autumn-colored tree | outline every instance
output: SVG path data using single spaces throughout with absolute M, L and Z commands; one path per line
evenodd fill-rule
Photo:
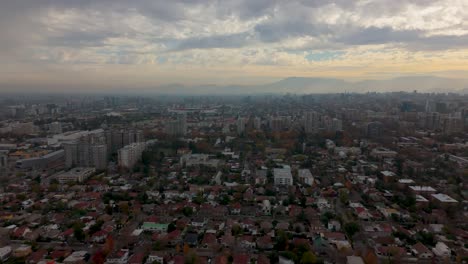
M 92 263 L 97 264 L 103 264 L 105 261 L 105 255 L 102 250 L 97 251 L 94 255 L 93 255 L 91 259 Z
M 376 264 L 378 263 L 378 259 L 376 255 L 373 251 L 369 250 L 367 253 L 367 254 L 364 255 L 363 259 L 365 263 L 366 264 Z
M 128 203 L 129 202 L 123 201 L 119 203 L 119 209 L 123 214 L 127 214 L 128 215 L 130 211 Z
M 110 234 L 106 239 L 106 240 L 103 246 L 103 253 L 107 256 L 114 248 L 114 241 L 112 236 Z
M 188 253 L 190 250 L 190 248 L 188 244 L 184 243 L 183 250 L 184 255 Z

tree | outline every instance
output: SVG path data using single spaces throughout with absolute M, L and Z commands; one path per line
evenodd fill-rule
M 193 208 L 191 207 L 185 207 L 182 209 L 182 213 L 187 217 L 190 217 L 193 213 Z
M 225 205 L 229 204 L 230 200 L 229 196 L 227 195 L 223 195 L 221 198 L 220 203 L 221 205 Z
M 306 251 L 302 256 L 300 263 L 303 264 L 312 264 L 317 263 L 317 258 L 314 253 L 310 252 L 312 251 Z
M 232 235 L 237 237 L 237 236 L 241 235 L 243 231 L 241 227 L 238 225 L 233 225 L 231 231 Z
M 93 255 L 91 259 L 92 261 L 92 263 L 97 264 L 103 264 L 105 261 L 105 257 L 104 253 L 100 250 L 98 251 Z
M 282 251 L 287 249 L 288 248 L 288 244 L 289 240 L 287 235 L 284 231 L 280 230 L 279 230 L 276 238 L 276 242 L 274 246 L 275 249 L 279 251 Z
M 82 228 L 78 226 L 75 226 L 73 230 L 74 232 L 74 236 L 78 241 L 82 242 L 85 238 L 85 234 Z
M 341 203 L 346 204 L 348 203 L 349 199 L 348 190 L 346 189 L 340 189 L 339 192 L 339 196 Z
M 170 223 L 168 226 L 168 231 L 166 232 L 171 232 L 175 230 L 176 230 L 176 225 L 174 223 Z
M 344 229 L 348 237 L 349 238 L 351 239 L 359 230 L 360 229 L 358 224 L 354 222 L 349 222 L 344 225 Z
M 90 227 L 89 232 L 91 234 L 93 234 L 101 230 L 101 228 L 104 222 L 101 220 L 99 220 L 99 221 L 95 223 L 95 224 Z
M 103 252 L 106 256 L 111 252 L 112 252 L 114 248 L 114 244 L 113 237 L 109 235 L 106 239 L 106 240 L 103 246 Z

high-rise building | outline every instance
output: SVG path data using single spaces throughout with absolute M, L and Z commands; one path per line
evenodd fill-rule
M 4 150 L 0 150 L 0 168 L 6 168 L 7 166 L 8 155 L 8 151 Z
M 140 159 L 141 159 L 143 151 L 145 150 L 146 146 L 147 145 L 143 142 L 139 142 L 137 143 L 133 143 L 124 147 L 118 151 L 118 163 L 120 167 L 125 168 L 133 168 Z
M 289 117 L 270 117 L 269 122 L 269 126 L 272 131 L 281 131 L 286 127 L 289 125 L 290 121 L 288 118 Z
M 310 112 L 306 112 L 304 118 L 304 128 L 306 133 L 312 133 L 317 132 L 320 126 L 320 114 L 314 111 L 308 111 Z
M 253 120 L 253 128 L 256 130 L 261 130 L 261 119 L 258 117 L 254 117 Z
M 105 169 L 107 166 L 107 159 L 108 161 L 106 140 L 102 128 L 97 130 L 91 131 L 81 137 L 77 140 L 69 142 L 63 144 L 65 151 L 65 164 L 67 168 L 76 167 L 93 167 L 97 169 Z
M 165 128 L 166 133 L 172 136 L 184 136 L 187 132 L 187 126 L 186 115 L 182 114 L 178 116 L 176 120 L 172 120 L 166 123 Z
M 246 124 L 247 122 L 246 118 L 238 117 L 236 124 L 237 124 L 237 134 L 240 135 L 244 134 L 246 129 Z
M 443 119 L 443 129 L 445 134 L 449 134 L 462 132 L 463 130 L 463 123 L 461 118 L 455 117 L 447 117 Z
M 366 127 L 366 133 L 367 137 L 377 137 L 381 136 L 383 131 L 383 127 L 382 123 L 377 121 L 378 122 L 369 122 Z
M 333 131 L 341 131 L 342 129 L 342 121 L 340 119 L 334 118 L 333 118 L 331 122 L 331 125 L 330 130 Z
M 437 112 L 427 112 L 426 114 L 425 112 L 424 123 L 424 128 L 431 130 L 435 130 L 440 128 L 440 114 Z
M 62 132 L 62 126 L 60 122 L 53 122 L 48 125 L 49 131 L 52 134 L 61 134 Z
M 142 130 L 132 129 L 110 129 L 105 132 L 108 156 L 113 153 L 117 153 L 117 151 L 127 145 L 138 142 L 144 142 L 144 136 Z

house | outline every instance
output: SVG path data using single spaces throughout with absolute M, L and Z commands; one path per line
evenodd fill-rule
M 38 250 L 37 251 L 32 253 L 27 259 L 27 263 L 31 264 L 35 264 L 40 262 L 40 261 L 44 259 L 48 252 L 47 249 L 42 248 Z
M 290 168 L 276 168 L 273 170 L 274 178 L 274 183 L 275 185 L 284 186 L 289 186 L 293 185 L 293 179 Z
M 193 227 L 202 228 L 206 225 L 207 222 L 205 218 L 201 217 L 194 217 L 196 218 L 192 219 L 191 224 Z
M 358 217 L 359 218 L 363 220 L 369 220 L 372 216 L 368 211 L 366 208 L 362 207 L 356 207 L 355 210 L 355 212 Z
M 263 236 L 258 238 L 256 242 L 257 247 L 260 249 L 265 250 L 269 250 L 273 249 L 273 244 L 271 236 L 267 235 L 265 235 Z
M 174 245 L 172 246 L 179 244 L 181 241 L 182 243 L 182 238 L 181 231 L 176 229 L 168 233 L 165 237 L 169 245 Z
M 202 246 L 205 248 L 211 248 L 217 245 L 217 239 L 215 235 L 210 233 L 205 233 L 205 234 L 202 241 Z
M 11 246 L 7 246 L 0 248 L 0 262 L 5 262 L 10 256 L 12 252 L 12 250 Z
M 62 262 L 65 264 L 82 264 L 86 263 L 90 256 L 88 252 L 86 251 L 75 251 L 70 255 Z
M 282 256 L 279 256 L 279 262 L 277 263 L 282 264 L 294 264 L 294 261 Z
M 254 249 L 256 246 L 256 244 L 253 236 L 249 235 L 245 235 L 241 237 L 240 240 L 241 247 L 247 249 Z
M 441 257 L 448 257 L 451 255 L 451 251 L 449 247 L 444 243 L 439 241 L 436 245 L 432 250 L 432 251 L 436 256 Z
M 156 262 L 160 263 L 164 263 L 164 254 L 161 252 L 151 252 L 148 256 L 147 261 L 146 259 L 146 264 L 151 264 Z
M 169 225 L 167 224 L 151 222 L 144 222 L 141 227 L 144 231 L 164 232 L 168 232 L 167 231 Z
M 458 201 L 447 195 L 442 193 L 438 193 L 436 194 L 432 194 L 431 197 L 432 201 L 436 204 L 442 207 L 446 208 L 452 206 L 456 206 L 458 203 Z
M 32 252 L 32 250 L 31 246 L 27 245 L 21 245 L 13 251 L 13 257 L 17 258 L 21 258 L 29 256 Z
M 230 205 L 230 213 L 234 215 L 236 215 L 240 214 L 241 210 L 241 206 L 240 203 L 236 202 L 238 203 L 234 203 L 231 207 Z
M 312 175 L 312 174 L 309 169 L 301 169 L 299 170 L 298 171 L 298 177 L 300 182 L 305 184 L 311 186 L 314 184 L 314 178 Z
M 327 199 L 323 198 L 319 198 L 318 200 L 317 198 L 316 204 L 319 210 L 321 211 L 328 210 L 332 208 L 332 206 L 328 201 Z
M 263 200 L 262 205 L 262 213 L 265 215 L 271 215 L 271 204 L 269 200 Z
M 250 256 L 247 254 L 234 254 L 233 257 L 233 264 L 246 264 L 250 263 Z
M 422 259 L 428 259 L 433 257 L 433 253 L 424 245 L 420 242 L 419 242 L 412 246 L 411 251 L 412 255 Z
M 349 264 L 364 264 L 364 263 L 363 259 L 359 256 L 347 256 L 347 260 L 346 263 Z
M 405 255 L 406 253 L 406 252 L 405 248 L 400 247 L 396 246 L 379 246 L 381 247 L 376 247 L 376 252 L 377 256 L 384 257 L 395 257 L 397 258 Z
M 228 232 L 227 234 L 223 235 L 220 239 L 220 244 L 225 247 L 230 247 L 234 245 L 235 241 L 235 237 L 230 234 L 232 233 Z
M 391 182 L 395 181 L 396 177 L 396 174 L 391 171 L 381 171 L 381 173 L 382 177 L 385 182 Z
M 105 231 L 101 230 L 96 232 L 91 236 L 91 241 L 97 243 L 104 243 L 107 237 L 107 232 Z
M 128 264 L 142 264 L 145 257 L 145 253 L 141 252 L 136 252 L 138 253 L 133 254 L 129 259 L 127 263 Z
M 22 226 L 14 229 L 12 235 L 13 238 L 23 238 L 29 233 L 33 231 L 26 226 Z
M 121 249 L 119 250 L 114 252 L 110 254 L 107 258 L 105 263 L 110 264 L 112 263 L 117 264 L 126 264 L 129 258 L 129 250 L 127 249 Z
M 72 250 L 70 249 L 56 249 L 51 252 L 50 251 L 49 257 L 54 260 L 63 259 L 67 258 L 68 256 L 72 254 Z
M 190 246 L 197 246 L 198 242 L 198 234 L 196 233 L 187 233 L 185 237 L 184 242 Z
M 335 220 L 332 220 L 328 222 L 328 226 L 327 228 L 332 231 L 340 231 L 341 227 L 341 225 L 339 221 Z

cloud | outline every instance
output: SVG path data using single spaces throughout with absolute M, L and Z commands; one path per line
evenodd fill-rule
M 357 69 L 362 70 L 366 67 L 377 67 L 372 72 L 394 71 L 399 68 L 394 65 L 411 65 L 411 70 L 417 68 L 417 62 L 432 66 L 432 71 L 437 63 L 444 65 L 443 71 L 465 72 L 460 63 L 468 51 L 468 2 L 463 0 L 361 0 L 357 1 L 295 0 L 288 1 L 274 0 L 134 0 L 16 0 L 0 2 L 0 64 L 9 71 L 0 71 L 0 77 L 7 78 L 12 71 L 20 73 L 22 69 L 56 64 L 74 71 L 76 67 L 112 71 L 110 65 L 153 65 L 158 68 L 141 69 L 148 76 L 168 70 L 176 71 L 182 67 L 205 69 L 248 69 L 259 74 L 266 66 L 272 74 L 301 72 L 326 71 L 330 74 L 358 75 Z M 384 70 L 377 62 L 389 57 L 393 64 Z M 463 55 L 457 58 L 455 52 Z

